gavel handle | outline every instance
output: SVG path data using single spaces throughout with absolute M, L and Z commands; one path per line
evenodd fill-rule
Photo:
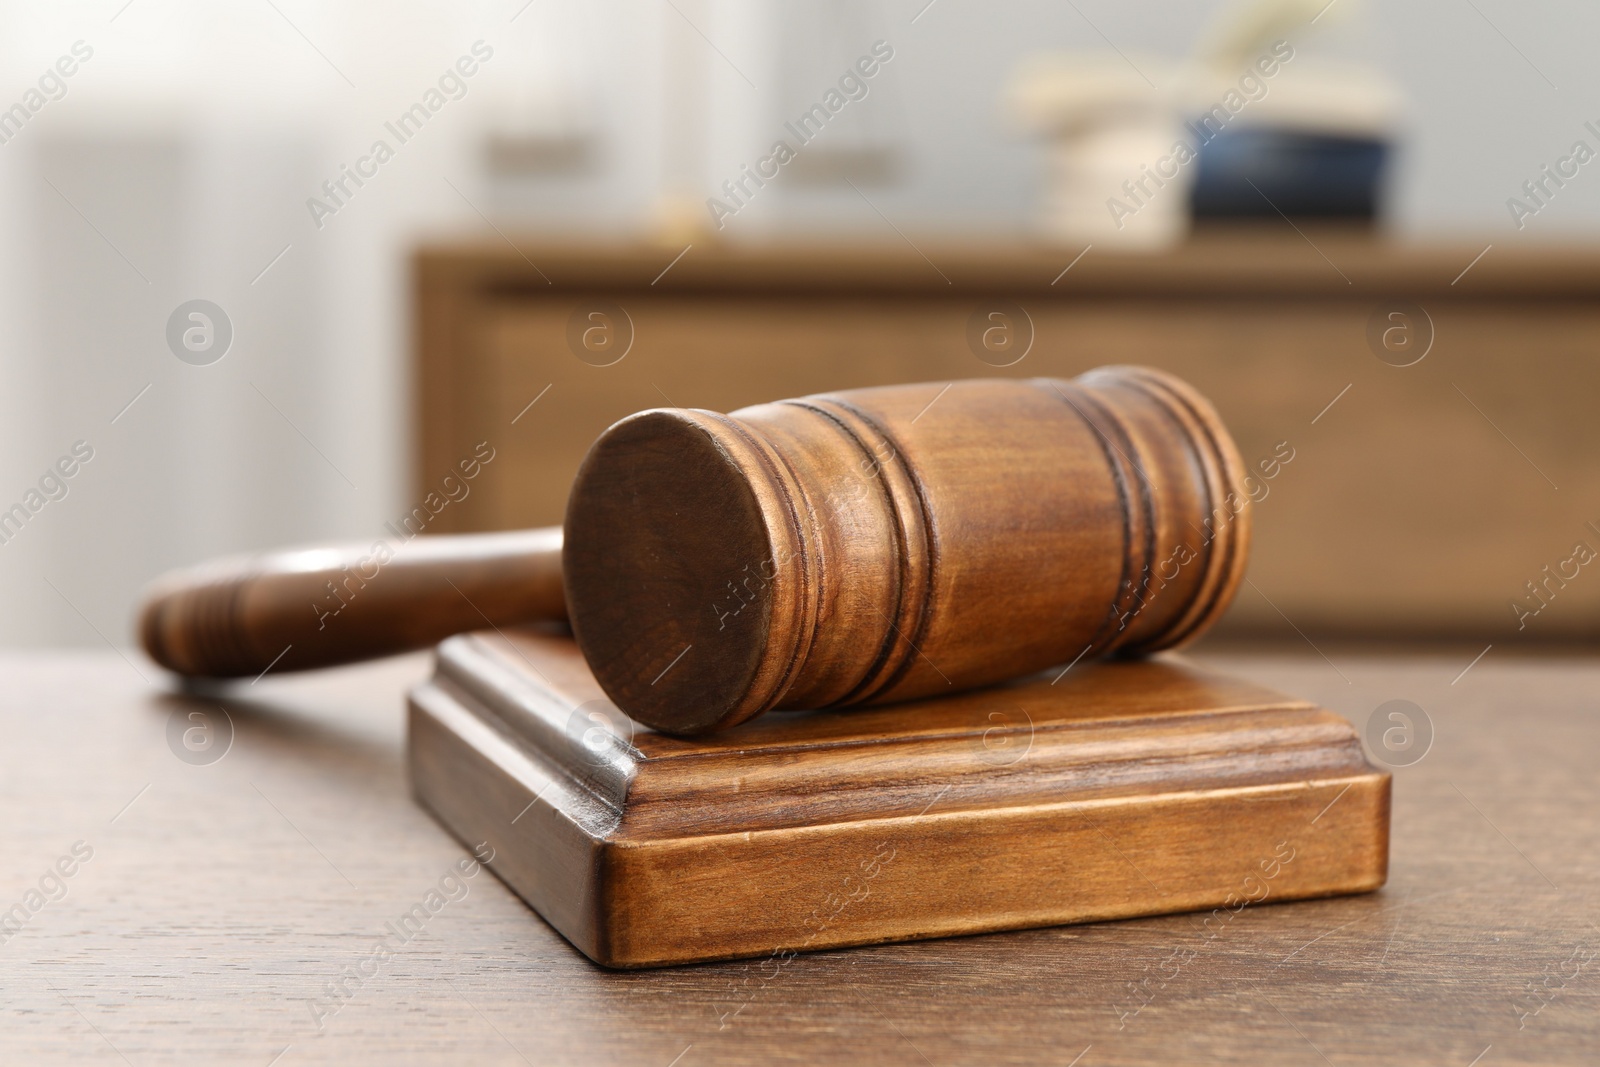
M 558 527 L 489 534 L 421 536 L 396 547 L 389 543 L 316 547 L 222 560 L 164 576 L 147 593 L 139 618 L 139 634 L 146 652 L 161 665 L 186 676 L 235 677 L 340 664 L 429 646 L 455 633 L 478 628 L 567 618 L 561 575 L 562 530 Z

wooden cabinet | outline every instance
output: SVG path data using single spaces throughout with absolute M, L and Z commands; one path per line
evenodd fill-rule
M 1234 633 L 1433 637 L 1504 643 L 1569 640 L 1600 631 L 1600 570 L 1573 561 L 1579 541 L 1600 552 L 1600 360 L 1600 249 L 1498 244 L 1474 264 L 1484 243 L 1406 246 L 1338 232 L 1292 231 L 1206 233 L 1174 253 L 1152 257 L 1116 255 L 1075 249 L 961 244 L 695 246 L 674 263 L 680 248 L 545 244 L 529 238 L 427 246 L 415 257 L 418 448 L 414 484 L 418 502 L 483 441 L 495 451 L 465 498 L 442 509 L 428 532 L 500 529 L 560 522 L 568 485 L 589 443 L 611 422 L 641 408 L 682 405 L 726 411 L 755 402 L 842 388 L 983 376 L 1072 376 L 1102 363 L 1149 363 L 1185 377 L 1214 401 L 1264 485 L 1249 579 L 1224 625 Z

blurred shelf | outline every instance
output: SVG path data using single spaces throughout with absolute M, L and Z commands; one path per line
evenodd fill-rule
M 420 277 L 431 280 L 467 279 L 490 286 L 632 289 L 679 292 L 707 289 L 744 293 L 922 293 L 939 284 L 966 293 L 1011 295 L 1212 295 L 1249 296 L 1303 294 L 1394 295 L 1482 294 L 1552 297 L 1600 293 L 1600 242 L 1543 243 L 1462 239 L 1425 243 L 1385 238 L 1362 226 L 1303 226 L 1298 233 L 1282 223 L 1271 226 L 1244 224 L 1200 228 L 1191 240 L 1166 253 L 1136 253 L 1093 247 L 1079 260 L 1085 246 L 962 241 L 934 238 L 864 242 L 796 241 L 744 243 L 697 242 L 674 264 L 683 247 L 618 241 L 555 242 L 522 233 L 425 246 L 415 259 Z
M 1208 229 L 1169 254 L 1140 256 L 1037 245 L 939 241 L 680 246 L 563 242 L 493 235 L 422 247 L 414 260 L 419 455 L 414 470 L 418 502 L 481 440 L 498 453 L 467 499 L 442 510 L 430 531 L 506 528 L 560 522 L 568 485 L 590 441 L 611 422 L 641 408 L 683 405 L 724 411 L 777 398 L 869 385 L 986 376 L 1071 376 L 1100 364 L 1145 362 L 1185 376 L 1214 401 L 1252 465 L 1285 448 L 1294 452 L 1260 503 L 1250 580 L 1223 625 L 1227 633 L 1512 642 L 1589 640 L 1600 634 L 1600 577 L 1550 578 L 1581 542 L 1600 550 L 1600 424 L 1591 411 L 1600 389 L 1600 245 L 1397 243 L 1355 230 L 1281 226 Z M 973 319 L 997 308 L 1016 316 L 1018 361 L 1009 365 L 974 346 Z M 577 346 L 589 322 L 614 331 L 618 363 Z M 1526 583 L 1539 582 L 1546 605 L 1519 630 L 1514 600 L 1538 607 Z

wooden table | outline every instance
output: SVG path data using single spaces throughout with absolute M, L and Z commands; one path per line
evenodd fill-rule
M 155 668 L 108 653 L 15 657 L 1 661 L 0 908 L 21 904 L 28 921 L 0 945 L 5 1010 L 0 1062 L 329 1064 L 333 1063 L 654 1064 L 876 1062 L 895 1064 L 1424 1064 L 1593 1063 L 1600 1044 L 1596 746 L 1600 661 L 1487 657 L 1458 678 L 1472 653 L 1381 660 L 1324 646 L 1321 654 L 1200 654 L 1199 659 L 1324 703 L 1360 723 L 1384 700 L 1411 699 L 1429 712 L 1437 737 L 1425 759 L 1395 772 L 1391 883 L 1373 896 L 1246 908 L 1206 946 L 1191 915 L 799 956 L 774 976 L 757 961 L 620 974 L 592 966 L 487 873 L 443 884 L 453 891 L 410 941 L 374 963 L 373 946 L 467 854 L 410 800 L 402 769 L 401 691 L 427 673 L 427 657 L 236 686 L 216 699 L 169 696 Z M 237 731 L 230 751 L 212 765 L 187 765 L 168 748 L 168 721 L 224 706 Z M 78 841 L 94 853 L 62 881 L 67 894 L 28 913 L 28 893 Z M 346 970 L 346 998 L 334 1014 L 326 987 Z

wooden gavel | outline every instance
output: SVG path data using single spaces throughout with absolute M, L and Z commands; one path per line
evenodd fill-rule
M 579 469 L 562 529 L 425 537 L 395 545 L 317 548 L 218 562 L 168 576 L 152 587 L 142 611 L 140 637 L 153 659 L 181 674 L 224 677 L 335 664 L 425 646 L 462 630 L 566 618 L 595 677 L 616 706 L 638 721 L 666 732 L 695 733 L 730 726 L 768 710 L 888 702 L 974 687 L 1095 656 L 1149 652 L 1190 641 L 1226 609 L 1246 567 L 1251 514 L 1238 452 L 1210 404 L 1183 381 L 1149 368 L 1107 367 L 1068 380 L 974 380 L 853 390 L 749 407 L 727 415 L 687 408 L 644 411 L 619 421 L 598 438 Z

